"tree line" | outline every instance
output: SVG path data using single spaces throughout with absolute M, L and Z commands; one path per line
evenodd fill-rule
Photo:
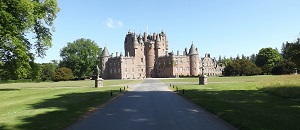
M 266 48 L 263 48 L 259 50 L 258 54 L 253 54 L 250 56 L 246 56 L 242 55 L 241 58 L 238 54 L 236 58 L 231 58 L 233 57 L 228 58 L 224 57 L 223 60 L 219 55 L 219 59 L 218 62 L 225 65 L 225 67 L 223 73 L 224 76 L 243 76 L 243 75 L 247 76 L 252 75 L 267 74 L 280 75 L 287 74 L 291 74 L 295 73 L 298 68 L 300 68 L 300 38 L 293 42 L 287 42 L 282 44 L 282 47 L 280 53 L 278 49 L 274 49 L 270 47 Z

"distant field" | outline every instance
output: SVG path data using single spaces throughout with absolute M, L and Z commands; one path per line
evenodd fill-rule
M 175 91 L 177 86 L 178 90 L 178 94 L 183 96 L 231 123 L 240 129 L 270 129 L 274 130 L 276 129 L 280 130 L 285 129 L 300 129 L 300 75 L 291 75 L 289 76 L 267 76 L 223 77 L 208 77 L 208 85 L 198 85 L 198 78 L 163 79 L 160 81 L 166 82 L 167 85 L 171 84 L 171 88 Z
M 43 129 L 63 129 L 76 121 L 86 113 L 95 109 L 102 104 L 121 93 L 119 91 L 121 87 L 123 92 L 123 87 L 128 85 L 131 86 L 137 83 L 141 82 L 141 80 L 104 80 L 104 88 L 94 88 L 94 80 L 86 80 L 84 81 L 51 82 L 35 83 L 22 83 L 0 84 L 0 129 L 22 129 L 26 130 Z M 111 91 L 113 92 L 113 96 L 111 96 Z

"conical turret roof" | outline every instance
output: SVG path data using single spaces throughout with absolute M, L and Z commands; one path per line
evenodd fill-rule
M 160 42 L 160 38 L 158 34 L 156 37 L 156 41 L 159 42 Z
M 189 55 L 198 55 L 198 53 L 194 45 L 193 46 L 193 42 L 192 44 L 189 51 Z
M 108 50 L 106 46 L 105 46 L 102 52 L 102 57 L 109 57 L 110 56 Z

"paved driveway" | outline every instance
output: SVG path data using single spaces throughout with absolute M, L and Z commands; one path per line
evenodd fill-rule
M 88 116 L 77 123 L 67 129 L 82 130 L 96 129 L 99 130 L 194 130 L 203 130 L 207 129 L 212 130 L 221 130 L 234 129 L 233 127 L 222 120 L 207 112 L 200 107 L 192 103 L 172 92 L 162 83 L 156 79 L 145 79 L 143 82 L 135 86 L 133 89 L 114 101 L 108 104 L 104 107 L 96 111 Z

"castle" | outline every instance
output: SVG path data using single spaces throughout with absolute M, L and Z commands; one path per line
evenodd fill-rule
M 206 54 L 203 58 L 199 57 L 198 50 L 193 43 L 188 51 L 186 47 L 181 56 L 178 50 L 176 55 L 172 52 L 168 52 L 168 46 L 169 48 L 167 37 L 163 30 L 160 34 L 153 33 L 153 35 L 147 35 L 147 33 L 137 35 L 133 32 L 129 31 L 125 38 L 124 44 L 125 54 L 120 53 L 119 55 L 117 51 L 115 56 L 109 53 L 107 47 L 104 47 L 101 58 L 101 74 L 102 78 L 107 79 L 135 79 L 150 78 L 159 77 L 163 78 L 170 77 L 178 77 L 179 75 L 186 76 L 197 76 L 202 73 L 202 66 L 205 68 L 203 74 L 210 76 L 217 76 L 221 75 L 224 67 L 218 65 L 215 59 L 210 57 L 210 54 Z

